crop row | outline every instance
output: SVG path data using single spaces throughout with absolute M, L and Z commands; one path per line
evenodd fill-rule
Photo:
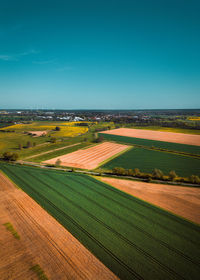
M 132 197 L 88 176 L 75 174 L 41 170 L 32 168 L 7 165 L 0 166 L 5 173 L 49 212 L 103 262 L 107 266 L 122 279 L 197 279 L 199 271 L 199 234 L 200 232 L 199 227 L 135 198 Z
M 200 175 L 199 164 L 200 166 L 200 159 L 191 157 L 173 154 L 165 152 L 161 152 L 153 150 L 150 150 L 142 148 L 133 148 L 110 161 L 103 165 L 102 168 L 111 169 L 118 167 L 122 167 L 126 169 L 130 169 L 139 168 L 143 172 L 150 173 L 156 168 L 162 170 L 166 174 L 173 170 L 180 176 L 186 177 L 193 175 Z

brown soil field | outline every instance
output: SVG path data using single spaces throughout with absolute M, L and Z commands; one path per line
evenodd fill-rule
M 33 137 L 39 137 L 47 134 L 47 131 L 28 131 L 29 134 L 32 134 Z
M 48 279 L 70 280 L 75 279 L 119 279 L 93 255 L 76 239 L 50 215 L 25 193 L 21 190 L 16 188 L 12 182 L 4 175 L 0 172 L 0 260 L 0 280 L 14 279 L 12 280 L 38 279 L 37 274 L 29 268 L 37 264 L 41 267 Z M 20 237 L 18 241 L 2 224 L 10 222 Z
M 120 129 L 115 129 L 107 131 L 102 132 L 102 133 L 123 136 L 139 138 L 153 140 L 169 142 L 176 143 L 192 145 L 200 146 L 200 135 L 187 134 L 170 132 L 153 131 L 151 130 L 138 129 L 118 128 Z
M 61 161 L 61 165 L 64 166 L 68 166 L 85 169 L 89 169 L 90 170 L 95 168 L 99 166 L 99 164 L 103 162 L 113 156 L 116 155 L 121 152 L 126 150 L 129 146 L 125 145 L 117 144 L 116 143 L 104 142 L 104 143 L 96 145 L 86 149 L 81 149 L 77 151 L 61 156 L 60 156 L 43 162 L 46 163 L 51 164 L 55 164 L 58 159 Z
M 179 186 L 158 184 L 150 183 L 138 182 L 136 181 L 119 179 L 102 177 L 101 179 L 102 181 L 111 185 L 127 193 L 146 201 L 162 208 L 175 214 L 183 217 L 196 223 L 200 224 L 200 188 L 186 187 Z M 99 179 L 99 177 L 96 178 Z

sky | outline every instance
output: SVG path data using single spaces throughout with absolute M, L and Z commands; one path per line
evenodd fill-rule
M 200 108 L 200 0 L 194 0 L 62 0 L 0 0 L 0 108 L 9 109 L 15 108 L 26 109 L 158 109 Z

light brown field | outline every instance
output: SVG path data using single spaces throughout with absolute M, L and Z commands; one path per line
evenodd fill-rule
M 101 179 L 102 181 L 111 185 L 123 191 L 132 195 L 148 202 L 156 205 L 173 213 L 183 217 L 196 223 L 200 224 L 200 188 L 186 187 L 170 185 L 157 184 L 140 182 L 129 180 L 102 177 Z M 96 178 L 99 179 L 99 177 Z
M 47 131 L 28 131 L 28 133 L 32 135 L 34 137 L 39 137 L 47 134 Z
M 25 193 L 21 190 L 16 188 L 10 180 L 0 172 L 0 261 L 0 279 L 4 280 L 11 279 L 19 280 L 38 279 L 35 273 L 29 269 L 38 263 L 48 278 L 48 279 L 65 280 L 70 279 L 118 279 L 114 274 L 97 259 L 76 239 L 50 215 Z M 7 222 L 11 223 L 20 236 L 20 240 L 15 239 L 11 233 L 2 225 Z
M 45 161 L 43 162 L 46 163 L 51 164 L 55 164 L 58 159 L 61 161 L 61 165 L 64 166 L 68 166 L 85 169 L 89 169 L 90 170 L 96 168 L 101 163 L 113 156 L 116 155 L 121 152 L 126 150 L 130 146 L 118 144 L 115 143 L 105 142 L 104 143 L 96 145 L 92 147 L 85 149 L 81 149 L 77 151 L 61 156 Z
M 187 134 L 170 132 L 154 131 L 150 130 L 138 129 L 118 128 L 120 129 L 115 129 L 107 131 L 102 132 L 102 133 L 123 136 L 139 138 L 153 140 L 169 142 L 184 144 L 200 146 L 200 135 Z

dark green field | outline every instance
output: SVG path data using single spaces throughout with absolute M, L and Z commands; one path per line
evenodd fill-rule
M 139 168 L 143 172 L 150 173 L 156 168 L 162 170 L 167 175 L 171 170 L 175 170 L 178 176 L 187 177 L 191 175 L 200 175 L 200 159 L 187 156 L 180 155 L 163 152 L 141 148 L 133 148 L 103 165 L 101 168 L 109 169 L 113 169 L 115 167 L 122 167 L 126 169 L 130 169 Z
M 155 147 L 173 151 L 182 152 L 193 154 L 200 154 L 200 146 L 196 146 L 183 144 L 174 143 L 159 141 L 145 139 L 139 138 L 130 137 L 114 135 L 106 134 L 102 133 L 99 135 L 101 135 L 107 140 L 115 141 L 121 143 L 133 144 L 140 145 L 148 147 Z
M 86 175 L 82 175 L 64 172 L 37 169 L 29 167 L 15 166 L 5 164 L 1 164 L 0 168 L 19 186 L 32 197 L 76 237 L 107 266 L 122 279 L 153 279 L 158 280 L 169 279 L 199 279 L 200 271 L 200 227 L 133 197 L 94 179 Z

